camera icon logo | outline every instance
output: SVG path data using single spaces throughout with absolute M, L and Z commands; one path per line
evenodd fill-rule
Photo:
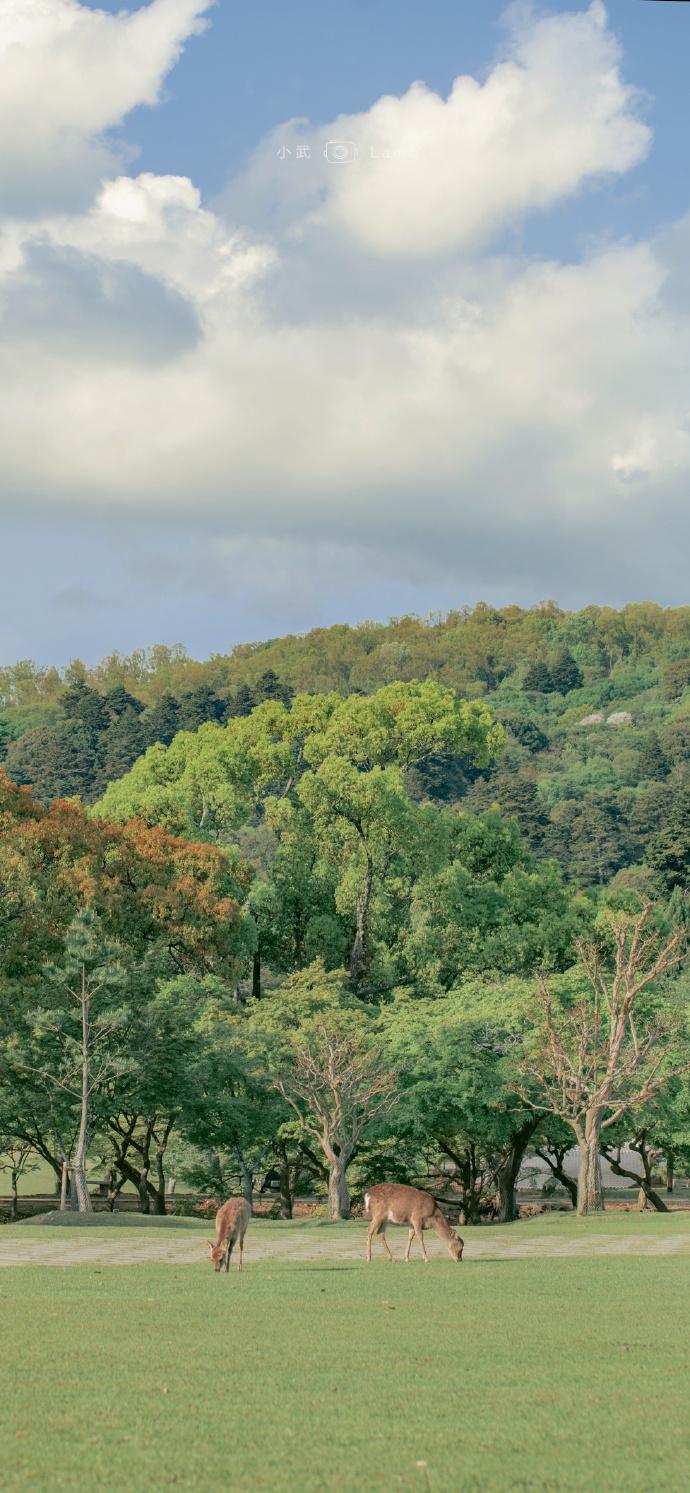
M 323 150 L 324 157 L 330 163 L 343 164 L 355 162 L 359 154 L 357 145 L 353 141 L 343 140 L 329 140 Z

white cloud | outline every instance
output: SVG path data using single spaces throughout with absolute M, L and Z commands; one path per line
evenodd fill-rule
M 246 209 L 232 224 L 206 207 L 186 177 L 120 174 L 100 184 L 80 214 L 59 205 L 35 220 L 18 213 L 0 238 L 0 430 L 5 494 L 64 512 L 115 511 L 185 521 L 231 536 L 228 554 L 241 555 L 260 532 L 289 543 L 290 569 L 309 554 L 390 556 L 399 575 L 447 574 L 473 554 L 486 572 L 527 564 L 525 547 L 546 534 L 580 556 L 582 536 L 611 532 L 624 514 L 630 532 L 655 523 L 654 544 L 664 542 L 657 513 L 678 513 L 690 464 L 690 428 L 683 370 L 690 354 L 690 288 L 686 226 L 649 243 L 606 245 L 576 263 L 530 262 L 477 250 L 476 244 L 522 212 L 558 201 L 603 174 L 629 169 L 647 149 L 648 135 L 618 70 L 618 51 L 598 2 L 585 11 L 520 22 L 507 55 L 482 85 L 462 78 L 446 102 L 417 85 L 400 100 L 382 99 L 356 124 L 365 139 L 410 141 L 420 153 L 412 176 L 316 160 L 314 177 L 281 174 L 276 132 L 233 196 Z M 97 133 L 133 96 L 154 97 L 165 67 L 200 7 L 156 0 L 145 13 L 150 28 L 166 18 L 166 37 L 126 97 L 116 61 L 108 106 L 79 124 L 80 149 L 90 150 Z M 288 229 L 273 236 L 262 225 L 262 203 L 280 184 Z M 45 0 L 53 19 L 82 8 Z M 306 139 L 303 126 L 282 132 L 282 139 Z M 301 294 L 290 299 L 298 262 Z M 324 291 L 309 304 L 311 284 Z
M 40 233 L 56 244 L 67 243 L 89 253 L 134 264 L 151 275 L 157 275 L 202 306 L 219 298 L 235 298 L 244 293 L 278 261 L 274 248 L 229 228 L 215 215 L 202 207 L 200 193 L 188 178 L 143 173 L 136 177 L 120 176 L 105 183 L 88 213 L 78 218 L 64 216 L 43 220 Z
M 210 0 L 155 0 L 138 10 L 112 15 L 71 0 L 0 0 L 0 196 L 4 212 L 39 213 L 63 203 L 72 206 L 86 202 L 95 184 L 117 159 L 103 134 L 118 125 L 136 105 L 157 103 L 164 78 L 179 56 L 185 40 L 200 27 Z
M 314 132 L 301 120 L 274 131 L 255 154 L 246 174 L 227 194 L 229 208 L 257 213 L 264 205 L 274 222 L 277 202 L 282 216 L 303 236 L 310 206 L 312 223 L 333 228 L 376 255 L 412 257 L 476 246 L 518 216 L 553 204 L 579 191 L 588 181 L 627 171 L 645 157 L 652 133 L 640 117 L 638 96 L 620 75 L 620 46 L 608 28 L 603 4 L 595 0 L 587 10 L 535 19 L 523 10 L 515 13 L 508 54 L 491 71 L 483 85 L 470 76 L 457 76 L 447 100 L 417 81 L 402 97 L 383 96 L 367 113 L 341 116 Z M 307 148 L 308 161 L 297 154 Z

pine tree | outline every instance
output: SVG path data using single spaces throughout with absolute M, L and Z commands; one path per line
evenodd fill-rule
M 531 692 L 547 693 L 552 691 L 554 686 L 550 669 L 543 659 L 536 659 L 529 667 L 524 679 L 524 688 Z
M 686 888 L 690 882 L 690 790 L 685 786 L 672 795 L 664 821 L 648 843 L 645 858 L 648 865 L 660 875 L 667 889 L 671 891 L 676 887 Z
M 289 707 L 294 693 L 290 686 L 281 682 L 278 676 L 273 670 L 269 669 L 260 676 L 253 691 L 255 702 L 260 703 L 266 700 L 275 699 Z
M 516 717 L 504 717 L 503 722 L 517 742 L 531 753 L 536 754 L 549 747 L 549 738 L 533 720 Z
M 88 730 L 94 739 L 109 726 L 109 714 L 104 696 L 84 683 L 77 683 L 63 693 L 60 703 L 65 717 L 70 721 L 78 722 Z
M 147 744 L 153 744 L 157 742 L 169 745 L 180 728 L 179 722 L 180 716 L 178 701 L 170 692 L 165 692 L 156 703 L 147 710 L 142 719 L 142 725 L 145 732 Z
M 144 704 L 129 692 L 123 685 L 117 685 L 108 691 L 104 698 L 106 707 L 111 717 L 121 716 L 124 712 L 128 710 L 140 715 L 144 710 Z
M 552 689 L 563 696 L 571 691 L 582 687 L 583 681 L 583 675 L 572 654 L 565 648 L 559 651 L 551 670 Z
M 101 775 L 102 791 L 107 787 L 108 783 L 117 780 L 130 770 L 134 763 L 146 748 L 146 737 L 139 713 L 127 708 L 114 718 L 109 730 L 101 737 L 102 761 Z
M 645 738 L 639 750 L 638 763 L 639 777 L 641 781 L 648 780 L 656 781 L 664 779 L 670 770 L 670 764 L 663 750 L 658 734 L 651 731 Z
M 97 787 L 99 763 L 97 747 L 92 734 L 79 720 L 60 721 L 55 728 L 39 727 L 28 731 L 8 748 L 5 764 L 6 771 L 16 783 L 31 786 L 35 797 L 42 803 L 49 804 L 53 799 L 80 796 L 88 803 L 94 798 Z
M 537 851 L 541 848 L 548 821 L 540 799 L 536 782 L 532 778 L 521 773 L 511 774 L 499 772 L 492 785 L 501 811 L 506 817 L 514 817 L 517 821 L 521 832 L 530 849 Z
M 179 729 L 193 731 L 206 722 L 211 721 L 220 722 L 226 713 L 225 703 L 209 685 L 201 684 L 179 696 Z
M 231 716 L 245 717 L 251 714 L 257 702 L 254 693 L 248 684 L 244 683 L 239 685 L 234 697 L 230 702 L 227 713 Z

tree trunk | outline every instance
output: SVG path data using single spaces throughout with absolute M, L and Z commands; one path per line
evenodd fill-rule
M 261 978 L 261 955 L 258 946 L 253 956 L 252 965 L 252 998 L 260 999 L 262 991 Z
M 10 1222 L 16 1222 L 18 1217 L 18 1176 L 16 1168 L 12 1168 L 11 1173 L 11 1193 L 10 1216 Z
M 67 1160 L 63 1158 L 62 1168 L 60 1198 L 60 1211 L 64 1212 L 68 1211 L 68 1196 L 69 1168 Z
M 565 1172 L 563 1164 L 566 1152 L 564 1148 L 554 1147 L 552 1156 L 548 1151 L 536 1150 L 535 1154 L 545 1161 L 549 1167 L 555 1179 L 565 1188 L 569 1195 L 573 1209 L 577 1209 L 577 1183 Z
M 373 863 L 367 851 L 366 856 L 366 871 L 365 886 L 358 896 L 356 904 L 356 930 L 350 957 L 350 980 L 355 989 L 362 983 L 368 973 L 369 961 L 369 918 L 373 881 Z
M 165 1203 L 166 1191 L 166 1186 L 164 1168 L 164 1149 L 160 1147 L 156 1151 L 156 1165 L 157 1185 L 153 1192 L 153 1213 L 158 1216 L 164 1216 L 166 1211 Z
M 77 1209 L 80 1213 L 93 1211 L 92 1204 L 86 1181 L 86 1164 L 89 1136 L 89 1011 L 90 1004 L 86 991 L 85 971 L 82 966 L 81 1012 L 82 1018 L 82 1072 L 80 1126 L 72 1166 L 72 1179 Z
M 672 1194 L 674 1190 L 674 1157 L 670 1152 L 666 1159 L 666 1190 L 667 1194 Z
M 597 1114 L 587 1116 L 584 1130 L 579 1141 L 581 1159 L 578 1183 L 578 1215 L 583 1216 L 605 1210 L 601 1170 L 600 1144 L 601 1116 Z
M 93 1211 L 92 1201 L 88 1191 L 86 1179 L 85 1156 L 77 1146 L 71 1171 L 76 1209 L 80 1213 L 89 1213 Z
M 638 1211 L 643 1211 L 650 1204 L 656 1211 L 665 1212 L 669 1211 L 666 1204 L 653 1187 L 652 1182 L 652 1164 L 645 1143 L 644 1134 L 632 1146 L 640 1157 L 644 1170 L 644 1174 L 641 1178 L 639 1173 L 623 1166 L 620 1161 L 620 1149 L 616 1158 L 604 1146 L 603 1151 L 614 1173 L 619 1176 L 628 1178 L 640 1184 L 638 1196 Z
M 517 1220 L 518 1214 L 515 1192 L 515 1187 L 528 1144 L 537 1126 L 537 1118 L 527 1121 L 512 1138 L 507 1154 L 496 1175 L 499 1201 L 498 1211 L 496 1217 L 496 1222 L 511 1222 Z
M 242 1177 L 243 1196 L 251 1211 L 253 1207 L 253 1174 L 246 1162 L 242 1151 L 240 1147 L 236 1145 L 235 1149 L 239 1164 Z
M 140 1209 L 141 1213 L 146 1215 L 150 1214 L 150 1197 L 148 1185 L 148 1175 L 149 1163 L 148 1156 L 146 1156 L 140 1173 L 138 1186 L 140 1203 Z
M 336 1221 L 350 1218 L 350 1200 L 346 1172 L 346 1167 L 341 1156 L 332 1160 L 329 1169 L 329 1208 L 331 1220 Z
M 279 1149 L 278 1154 L 280 1164 L 279 1168 L 280 1178 L 279 1199 L 280 1217 L 284 1219 L 293 1219 L 293 1197 L 291 1183 L 291 1171 L 285 1147 Z
M 517 1209 L 515 1197 L 514 1182 L 502 1168 L 497 1177 L 497 1205 L 495 1215 L 495 1222 L 500 1223 L 514 1222 L 517 1218 Z

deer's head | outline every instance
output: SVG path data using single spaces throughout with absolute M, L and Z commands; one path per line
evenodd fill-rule
M 218 1243 L 208 1240 L 206 1240 L 210 1258 L 216 1272 L 220 1272 L 224 1266 L 227 1247 L 227 1241 L 222 1241 Z
M 454 1260 L 458 1262 L 462 1261 L 464 1242 L 462 1238 L 458 1235 L 456 1231 L 451 1228 L 449 1232 L 448 1243 L 449 1252 Z

